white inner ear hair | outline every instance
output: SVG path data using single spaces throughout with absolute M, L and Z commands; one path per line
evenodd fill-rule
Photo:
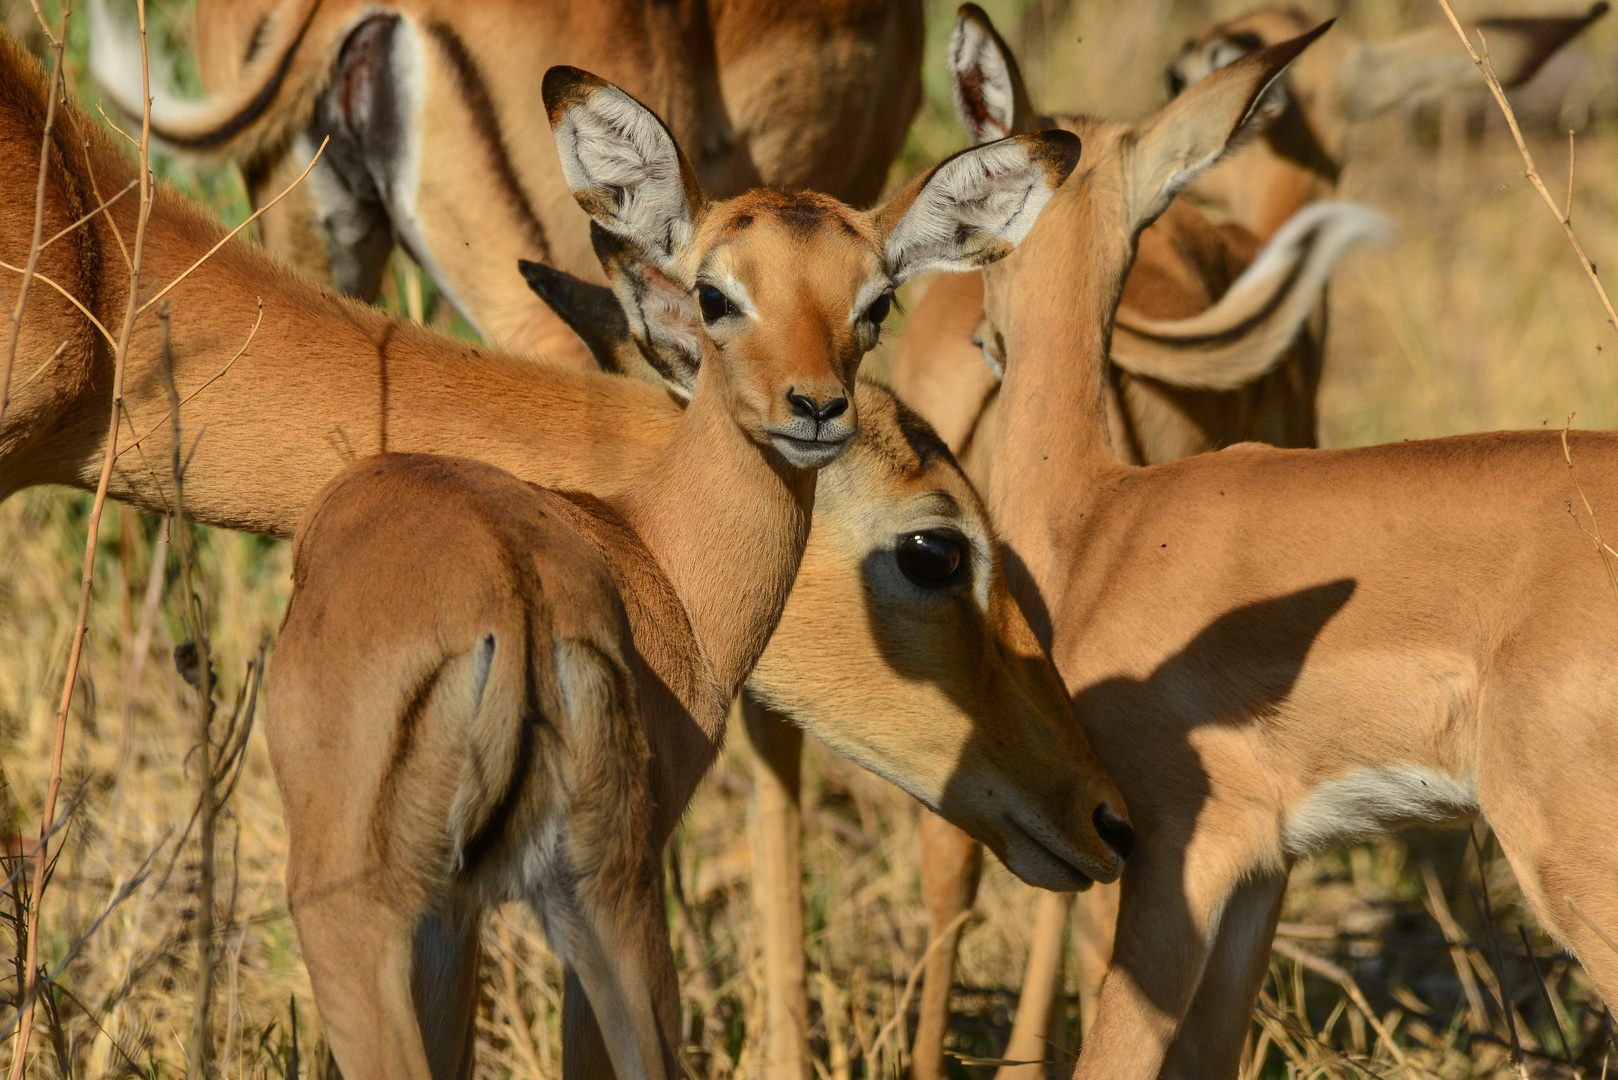
M 952 37 L 949 59 L 954 103 L 958 120 L 977 145 L 1011 135 L 1015 109 L 1015 97 L 1008 65 L 992 35 L 976 20 L 960 20 Z
M 978 263 L 966 261 L 998 239 L 1014 245 L 1025 237 L 1055 190 L 1049 174 L 1021 139 L 987 145 L 947 160 L 937 170 L 886 241 L 884 254 L 895 285 L 919 272 L 951 266 L 957 269 L 973 269 Z
M 565 114 L 555 133 L 564 177 L 574 192 L 605 187 L 615 191 L 616 209 L 611 218 L 596 218 L 603 227 L 668 260 L 691 239 L 692 228 L 680 172 L 678 151 L 665 129 L 651 113 L 616 88 L 600 88 Z
M 648 339 L 655 351 L 666 355 L 672 351 L 684 359 L 692 374 L 692 385 L 695 380 L 695 371 L 703 356 L 704 342 L 699 312 L 695 301 L 666 276 L 649 265 L 643 273 L 639 301 Z

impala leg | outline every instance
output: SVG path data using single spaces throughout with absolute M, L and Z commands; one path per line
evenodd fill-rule
M 950 925 L 974 904 L 983 865 L 983 848 L 967 834 L 923 808 L 920 825 L 922 858 L 922 891 L 930 916 L 929 943 L 938 942 L 926 956 L 923 990 L 912 1056 L 913 1080 L 941 1080 L 946 1075 L 943 1066 L 943 1042 L 948 1019 L 954 968 L 962 927 Z
M 1192 1004 L 1176 1035 L 1163 1070 L 1162 1077 L 1211 1080 L 1232 1080 L 1239 1075 L 1242 1052 L 1259 991 L 1269 966 L 1270 950 L 1286 887 L 1285 875 L 1273 875 L 1243 882 L 1230 898 L 1220 919 L 1217 937 Z
M 1073 932 L 1072 950 L 1079 999 L 1081 1040 L 1087 1040 L 1093 1027 L 1102 983 L 1111 963 L 1121 890 L 1119 882 L 1106 884 L 1097 883 L 1084 893 L 1076 894 L 1072 910 Z
M 456 910 L 426 915 L 418 922 L 414 936 L 412 987 L 415 1010 L 433 1077 L 443 1080 L 467 1080 L 473 1074 L 478 977 L 480 912 Z
M 294 898 L 292 909 L 326 1039 L 345 1080 L 451 1080 L 452 1074 L 435 1074 L 429 1063 L 411 992 L 416 920 L 393 905 L 374 900 L 369 885 L 333 866 L 337 873 L 310 873 L 317 868 L 293 861 L 289 867 L 288 894 Z M 299 887 L 309 881 L 342 883 L 317 891 Z
M 1191 1006 L 1214 944 L 1222 912 L 1252 859 L 1234 844 L 1253 831 L 1247 822 L 1221 822 L 1205 810 L 1196 834 L 1187 845 L 1155 837 L 1143 831 L 1123 875 L 1113 962 L 1101 988 L 1094 1026 L 1083 1046 L 1074 1075 L 1077 1080 L 1151 1080 L 1160 1074 L 1176 1031 Z
M 1012 1031 L 1004 1057 L 1014 1061 L 1043 1062 L 1051 1057 L 1047 1039 L 1051 1025 L 1053 1006 L 1061 988 L 1063 947 L 1069 912 L 1075 893 L 1042 892 L 1038 903 L 1029 956 L 1022 984 Z M 1002 1066 L 996 1073 L 997 1080 L 1041 1080 L 1046 1075 L 1043 1063 L 1017 1066 Z
M 765 1080 L 809 1080 L 808 1011 L 803 916 L 800 787 L 803 736 L 799 729 L 751 697 L 745 689 L 739 699 L 753 751 L 754 805 L 753 885 L 754 901 L 762 916 L 764 935 L 766 1026 Z

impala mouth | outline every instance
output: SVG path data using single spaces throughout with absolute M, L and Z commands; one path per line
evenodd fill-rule
M 1062 844 L 1061 850 L 1042 839 L 1033 830 L 1009 814 L 1004 817 L 1008 843 L 1001 857 L 1004 864 L 1018 877 L 1029 884 L 1051 891 L 1069 892 L 1086 890 L 1096 881 L 1113 881 L 1121 870 L 1121 860 L 1114 859 L 1111 866 L 1103 866 Z
M 818 469 L 832 462 L 845 449 L 853 432 L 826 433 L 823 437 L 810 439 L 800 438 L 780 432 L 772 431 L 769 435 L 772 445 L 790 464 L 803 469 Z

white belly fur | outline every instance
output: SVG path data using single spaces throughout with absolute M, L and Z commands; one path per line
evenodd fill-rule
M 1282 831 L 1283 849 L 1293 858 L 1314 854 L 1408 824 L 1451 822 L 1472 815 L 1478 811 L 1475 778 L 1458 778 L 1414 764 L 1392 767 L 1364 767 L 1317 785 L 1287 812 Z

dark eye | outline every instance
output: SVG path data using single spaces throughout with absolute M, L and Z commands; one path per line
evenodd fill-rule
M 703 284 L 697 290 L 700 309 L 704 321 L 710 323 L 729 315 L 736 314 L 737 310 L 728 298 L 719 289 Z
M 963 574 L 968 562 L 964 540 L 958 536 L 942 532 L 920 532 L 900 539 L 896 553 L 898 564 L 904 575 L 916 585 L 926 588 L 938 588 L 955 583 Z
M 865 316 L 873 325 L 880 326 L 889 313 L 893 298 L 891 293 L 884 293 L 875 300 L 867 309 Z

